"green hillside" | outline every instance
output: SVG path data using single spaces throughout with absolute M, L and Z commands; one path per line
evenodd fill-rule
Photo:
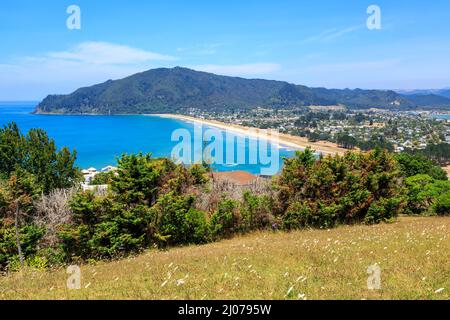
M 110 80 L 104 83 L 80 89 L 69 95 L 50 95 L 41 102 L 36 109 L 36 113 L 97 114 L 122 114 L 167 113 L 182 112 L 190 108 L 221 111 L 242 110 L 251 109 L 256 107 L 277 108 L 296 108 L 313 105 L 331 105 L 342 104 L 352 108 L 415 108 L 416 104 L 405 97 L 393 91 L 350 89 L 340 90 L 336 89 L 312 88 L 278 81 L 255 79 L 247 79 L 223 76 L 178 67 L 171 69 L 162 68 L 147 71 L 119 80 L 114 81 Z

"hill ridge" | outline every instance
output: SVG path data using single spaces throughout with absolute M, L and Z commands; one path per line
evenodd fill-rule
M 36 108 L 35 113 L 84 114 L 132 114 L 177 113 L 192 108 L 211 111 L 219 111 L 246 110 L 258 107 L 291 109 L 315 105 L 343 105 L 354 109 L 366 108 L 411 109 L 427 105 L 428 99 L 411 97 L 390 90 L 340 89 L 312 88 L 283 81 L 234 77 L 213 74 L 181 67 L 152 69 L 134 74 L 119 80 L 111 80 L 91 86 L 80 88 L 68 95 L 48 95 Z M 450 99 L 443 97 L 438 98 L 430 97 L 432 102 L 439 101 L 439 106 L 450 107 Z

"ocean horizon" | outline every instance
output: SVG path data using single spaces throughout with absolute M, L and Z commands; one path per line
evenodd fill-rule
M 140 153 L 150 153 L 156 158 L 170 158 L 172 150 L 179 142 L 171 140 L 172 132 L 178 129 L 185 129 L 194 136 L 194 129 L 198 124 L 183 120 L 144 115 L 98 115 L 94 116 L 88 115 L 37 115 L 32 113 L 38 102 L 15 101 L 13 102 L 0 102 L 0 127 L 12 122 L 16 122 L 23 133 L 33 128 L 39 128 L 45 130 L 50 138 L 54 139 L 58 149 L 65 146 L 77 152 L 77 166 L 84 168 L 94 167 L 98 169 L 117 164 L 117 158 L 123 154 Z M 213 169 L 217 171 L 234 171 L 241 170 L 260 175 L 262 168 L 270 167 L 262 165 L 258 157 L 258 164 L 250 164 L 248 156 L 252 147 L 251 138 L 247 137 L 244 144 L 238 146 L 245 149 L 247 157 L 245 163 L 221 164 L 213 164 Z M 296 151 L 278 145 L 279 155 L 280 171 L 284 157 L 292 157 Z M 213 128 L 222 132 L 222 139 L 226 139 L 223 130 L 203 124 L 203 130 Z M 238 143 L 237 139 L 234 143 L 236 148 Z M 197 152 L 201 154 L 201 150 L 192 150 Z

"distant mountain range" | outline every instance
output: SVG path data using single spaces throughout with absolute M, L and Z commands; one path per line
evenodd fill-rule
M 273 108 L 296 108 L 314 105 L 344 105 L 352 109 L 375 108 L 410 110 L 421 108 L 450 108 L 450 97 L 429 92 L 425 94 L 411 93 L 402 93 L 386 90 L 338 89 L 312 88 L 280 81 L 256 79 L 246 79 L 212 74 L 179 67 L 169 69 L 165 68 L 154 69 L 133 75 L 124 79 L 107 82 L 89 87 L 81 88 L 69 95 L 51 95 L 45 98 L 36 108 L 35 113 L 82 114 L 142 114 L 183 112 L 188 109 L 193 108 L 214 111 L 252 109 L 256 107 Z
M 444 89 L 430 89 L 410 90 L 398 90 L 397 92 L 401 94 L 408 95 L 408 96 L 413 95 L 417 96 L 420 95 L 435 95 L 445 97 L 450 99 L 450 88 L 446 88 Z

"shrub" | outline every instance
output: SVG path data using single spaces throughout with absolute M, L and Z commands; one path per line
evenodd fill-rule
M 312 227 L 326 228 L 342 224 L 361 222 L 372 223 L 388 220 L 401 212 L 403 200 L 401 196 L 400 177 L 396 163 L 388 152 L 377 149 L 368 153 L 359 153 L 349 152 L 343 156 L 327 156 L 315 160 L 312 150 L 308 149 L 303 152 L 299 152 L 293 159 L 286 159 L 284 168 L 276 183 L 277 193 L 277 215 L 281 216 L 285 228 L 290 229 L 307 226 Z
M 253 194 L 249 191 L 244 191 L 242 202 L 240 208 L 241 221 L 240 230 L 246 232 L 267 227 L 270 226 L 273 219 L 272 212 L 272 205 L 269 196 L 257 196 Z
M 90 181 L 90 185 L 98 186 L 99 185 L 108 185 L 112 183 L 114 176 L 114 172 L 98 172 L 100 173 L 96 174 L 94 178 Z
M 96 197 L 90 192 L 84 192 L 76 195 L 70 204 L 74 214 L 73 219 L 73 223 L 63 227 L 59 234 L 59 236 L 62 242 L 61 246 L 68 259 L 75 257 L 83 259 L 92 258 L 112 258 L 124 255 L 131 252 L 137 252 L 145 248 L 150 242 L 149 225 L 152 220 L 153 214 L 149 207 L 140 205 L 129 208 L 119 203 L 114 202 L 107 198 Z
M 371 204 L 365 217 L 365 222 L 368 224 L 375 224 L 381 222 L 389 222 L 395 217 L 397 212 L 400 212 L 403 200 L 401 197 L 395 197 L 391 198 L 383 198 Z
M 418 175 L 406 179 L 405 183 L 407 190 L 407 204 L 406 208 L 408 214 L 434 214 L 443 215 L 448 214 L 448 210 L 446 208 L 447 198 L 450 194 L 450 181 L 435 180 L 431 177 L 427 175 Z
M 192 207 L 195 199 L 193 195 L 181 196 L 176 196 L 172 193 L 162 196 L 156 205 L 153 209 L 155 213 L 155 221 L 154 225 L 157 233 L 160 239 L 165 239 L 158 244 L 180 245 L 181 244 L 197 244 L 206 242 L 209 236 L 208 227 L 204 212 L 197 211 Z
M 438 215 L 450 215 L 450 192 L 447 192 L 437 197 L 436 201 L 433 206 L 434 212 Z
M 196 243 L 203 243 L 209 240 L 209 230 L 205 213 L 194 209 L 195 196 L 189 193 L 193 187 L 203 183 L 202 176 L 206 173 L 199 168 L 189 170 L 166 159 L 152 159 L 150 155 L 137 154 L 139 155 L 125 155 L 120 159 L 117 174 L 113 176 L 111 184 L 112 192 L 104 196 L 98 196 L 91 192 L 79 192 L 73 196 L 70 205 L 72 213 L 71 221 L 60 229 L 61 247 L 67 259 L 91 259 L 112 258 L 125 255 L 132 252 L 139 252 L 155 243 L 160 246 Z
M 0 221 L 0 268 L 5 268 L 15 259 L 19 259 L 16 238 L 16 229 L 13 225 Z M 22 252 L 25 259 L 36 254 L 39 242 L 45 233 L 45 229 L 32 225 L 27 225 L 19 229 L 19 236 Z
M 403 153 L 397 154 L 395 158 L 399 165 L 401 173 L 406 178 L 418 175 L 428 175 L 436 180 L 448 180 L 447 174 L 443 169 L 436 165 L 430 160 L 421 155 L 415 155 L 404 152 Z
M 312 210 L 306 205 L 302 204 L 298 202 L 293 202 L 288 208 L 285 213 L 283 217 L 282 224 L 283 228 L 287 230 L 292 230 L 300 228 L 305 227 L 312 224 Z
M 123 155 L 118 161 L 118 169 L 117 173 L 112 180 L 111 187 L 117 201 L 131 205 L 140 204 L 153 205 L 156 201 L 160 191 L 167 180 L 170 179 L 170 173 L 175 172 L 176 166 L 172 161 L 166 159 L 152 159 L 151 154 L 140 154 L 136 155 Z
M 215 238 L 228 237 L 237 231 L 238 231 L 239 227 L 240 218 L 238 209 L 240 204 L 237 201 L 228 199 L 224 199 L 219 203 L 217 211 L 212 215 L 211 220 L 211 227 L 212 233 Z
M 58 240 L 57 233 L 59 227 L 63 225 L 71 222 L 72 216 L 72 212 L 69 204 L 76 192 L 76 188 L 70 189 L 56 189 L 50 192 L 49 195 L 42 195 L 41 197 L 34 201 L 35 212 L 35 216 L 32 221 L 37 225 L 46 229 L 46 233 L 42 242 L 50 247 L 52 247 L 57 244 Z

